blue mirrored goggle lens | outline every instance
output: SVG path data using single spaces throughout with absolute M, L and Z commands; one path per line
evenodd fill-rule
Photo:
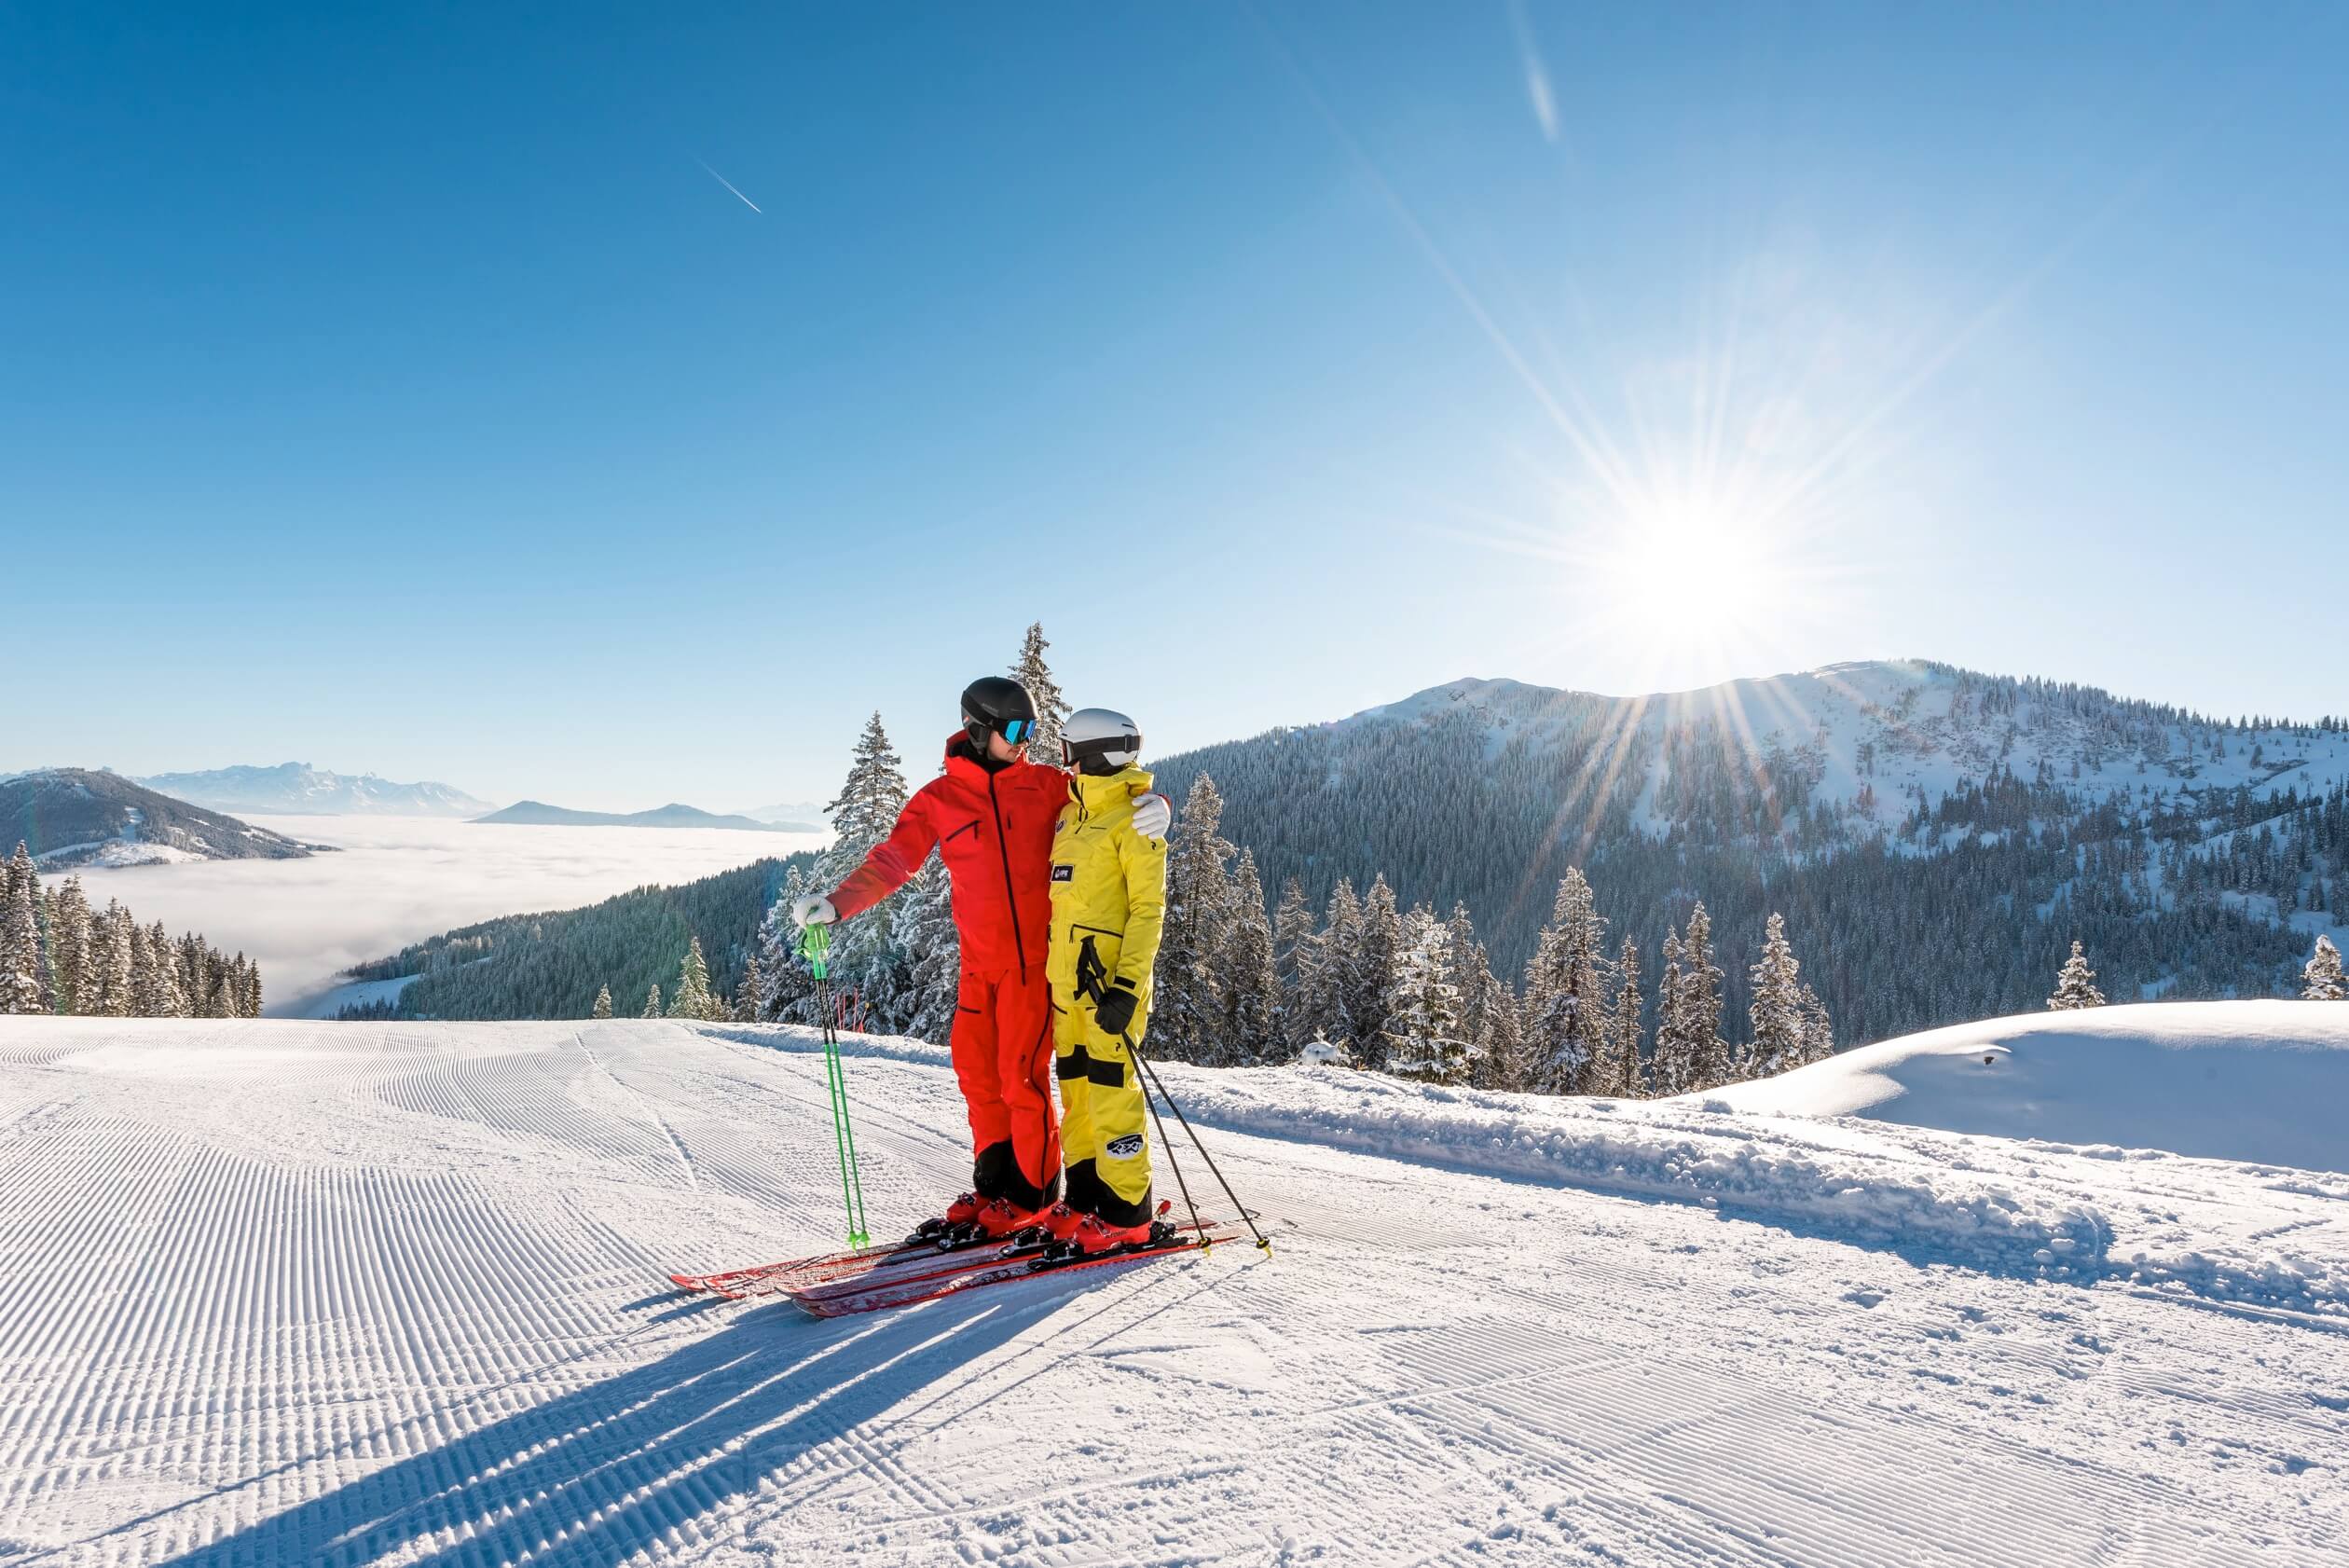
M 1034 721 L 1013 720 L 1004 723 L 1002 732 L 1007 741 L 1015 744 L 1021 743 L 1028 737 L 1034 729 Z

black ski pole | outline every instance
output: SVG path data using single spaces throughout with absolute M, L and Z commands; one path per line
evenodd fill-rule
M 1253 1215 L 1241 1204 L 1187 1118 L 1131 1035 L 1121 1037 L 1130 1053 L 1143 1072 L 1148 1084 L 1174 1112 L 1196 1149 L 1250 1231 L 1259 1250 L 1270 1258 L 1271 1251 L 1271 1244 L 1257 1226 Z M 1170 1167 L 1174 1165 L 1171 1144 L 1164 1137 L 1162 1121 L 1160 1124 L 1161 1140 L 1169 1149 Z M 1178 1186 L 1181 1178 L 1177 1168 Z

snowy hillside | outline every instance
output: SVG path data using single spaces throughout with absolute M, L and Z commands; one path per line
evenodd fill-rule
M 1342 724 L 1427 718 L 1450 711 L 1474 714 L 1496 750 L 1509 740 L 1554 741 L 1585 729 L 1595 705 L 1628 751 L 1644 742 L 1639 781 L 1645 824 L 1655 832 L 1668 827 L 1672 760 L 1659 739 L 1688 725 L 1712 725 L 1758 762 L 1787 768 L 1806 779 L 1808 799 L 1846 808 L 1885 829 L 1896 828 L 1918 801 L 1932 806 L 1999 772 L 2058 782 L 2090 804 L 2123 797 L 2135 807 L 2173 805 L 2183 797 L 2243 788 L 2264 799 L 2295 785 L 2303 796 L 2349 781 L 2349 729 L 2212 720 L 2077 686 L 2009 681 L 1925 661 L 1869 661 L 1653 696 L 1611 699 L 1495 680 L 1463 680 L 1355 716 Z
M 1806 1116 L 1851 1116 L 2008 1138 L 2031 1138 L 2349 1171 L 2349 1006 L 2284 1000 L 2150 1004 L 1999 1018 L 1884 1041 L 1769 1079 L 1731 1086 L 1691 1099 L 1722 1102 L 1740 1111 Z
M 44 872 L 84 866 L 109 868 L 208 860 L 299 859 L 320 848 L 160 793 L 103 770 L 51 769 L 0 777 L 0 823 L 9 840 L 22 839 Z
M 242 766 L 147 777 L 136 780 L 148 788 L 217 810 L 270 815 L 373 815 L 475 817 L 494 807 L 449 785 L 433 781 L 399 783 L 370 774 L 349 776 L 292 762 L 272 766 Z
M 1169 1071 L 1278 1245 L 1010 1286 L 885 1317 L 814 1323 L 787 1307 L 715 1304 L 668 1294 L 661 1272 L 806 1252 L 836 1240 L 838 1191 L 819 1054 L 798 1030 L 666 1024 L 362 1025 L 2 1019 L 0 1032 L 0 1563 L 232 1565 L 748 1563 L 1086 1563 L 2332 1564 L 2349 1550 L 2349 1178 L 2267 1164 L 2136 1157 L 1901 1127 L 1439 1091 L 1330 1070 Z M 847 1066 L 872 1213 L 900 1224 L 952 1188 L 964 1167 L 961 1109 L 940 1050 L 852 1038 Z

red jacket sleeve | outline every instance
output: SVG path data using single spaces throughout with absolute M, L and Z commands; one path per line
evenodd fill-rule
M 838 918 L 845 920 L 885 900 L 917 873 L 937 843 L 937 834 L 929 814 L 926 791 L 917 791 L 902 810 L 892 833 L 870 851 L 863 862 L 829 895 Z

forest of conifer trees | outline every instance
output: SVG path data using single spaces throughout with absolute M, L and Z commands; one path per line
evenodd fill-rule
M 71 874 L 54 889 L 44 888 L 27 844 L 20 841 L 12 857 L 0 865 L 0 1013 L 131 1017 L 247 1018 L 260 1016 L 263 985 L 257 967 L 240 953 L 231 957 L 191 932 L 173 940 L 159 921 L 144 927 L 117 901 L 100 912 L 90 909 L 79 877 Z

